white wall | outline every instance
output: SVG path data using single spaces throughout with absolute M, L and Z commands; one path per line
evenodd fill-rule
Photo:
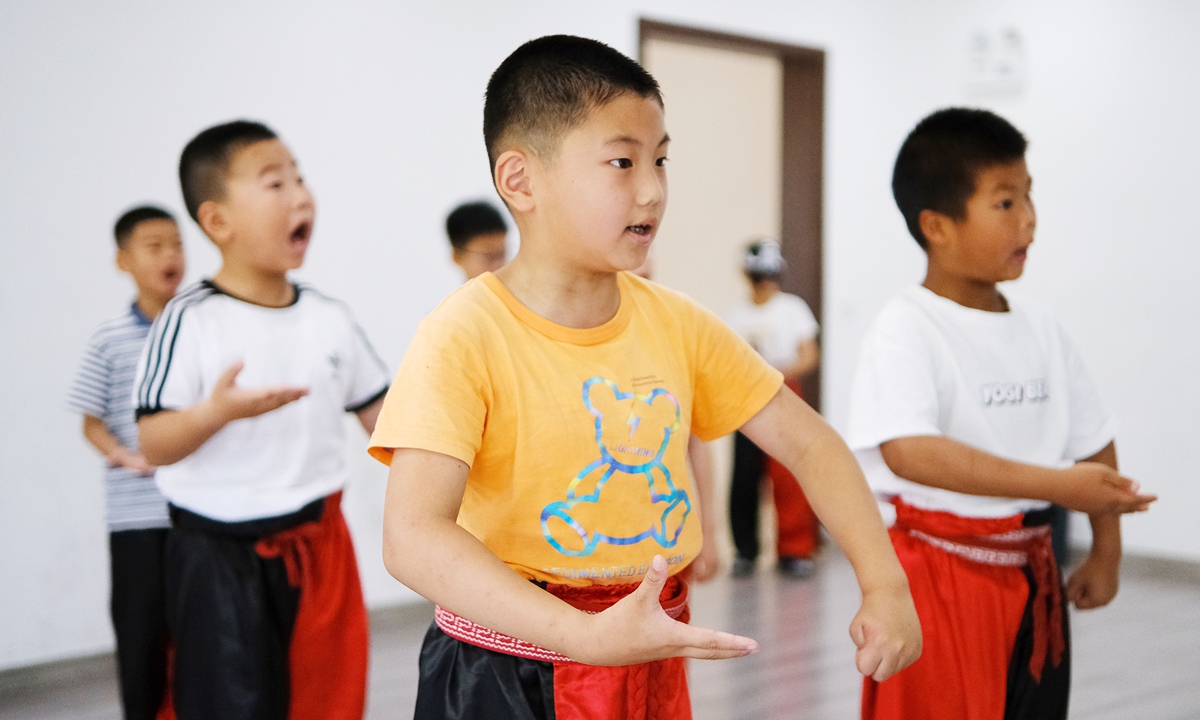
M 442 247 L 440 218 L 458 200 L 490 193 L 480 134 L 480 101 L 489 71 L 525 39 L 552 32 L 584 33 L 636 53 L 636 18 L 644 16 L 824 47 L 828 50 L 826 396 L 831 419 L 841 426 L 857 342 L 880 304 L 900 287 L 920 278 L 921 257 L 890 202 L 890 160 L 907 130 L 924 114 L 944 104 L 983 103 L 1003 111 L 1028 133 L 1042 225 L 1024 288 L 1057 307 L 1123 422 L 1120 446 L 1127 470 L 1164 495 L 1153 514 L 1127 522 L 1127 545 L 1138 551 L 1200 560 L 1199 494 L 1187 456 L 1197 424 L 1200 382 L 1189 373 L 1200 355 L 1200 285 L 1192 282 L 1200 255 L 1189 220 L 1199 192 L 1200 141 L 1189 125 L 1200 109 L 1199 5 L 1161 1 L 1056 2 L 951 0 L 721 3 L 674 0 L 614 0 L 602 4 L 445 2 L 420 4 L 213 1 L 205 4 L 12 2 L 0 3 L 0 378 L 0 668 L 108 649 L 106 558 L 99 468 L 62 401 L 77 355 L 93 325 L 123 306 L 130 289 L 111 267 L 109 226 L 121 208 L 147 198 L 180 207 L 173 169 L 183 142 L 208 124 L 238 116 L 266 119 L 289 141 L 317 194 L 320 221 L 303 277 L 350 302 L 383 356 L 396 365 L 420 317 L 458 282 Z M 1018 26 L 1030 47 L 1027 91 L 1008 99 L 974 96 L 966 88 L 967 45 L 973 30 Z M 372 604 L 404 599 L 379 563 L 378 522 L 383 473 L 358 453 L 348 505 Z M 193 278 L 214 271 L 217 258 L 192 225 L 185 230 Z

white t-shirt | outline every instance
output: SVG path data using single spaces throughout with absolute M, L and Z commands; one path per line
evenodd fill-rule
M 782 368 L 792 364 L 796 360 L 799 345 L 817 336 L 819 326 L 810 308 L 800 297 L 780 291 L 764 304 L 758 305 L 746 300 L 732 309 L 725 318 L 727 324 L 753 347 L 768 363 L 777 368 Z
M 1048 467 L 1066 467 L 1103 449 L 1115 436 L 1115 420 L 1105 408 L 1076 351 L 1056 319 L 1043 307 L 1005 293 L 1011 311 L 998 314 L 967 308 L 919 286 L 908 289 L 890 301 L 879 314 L 864 341 L 852 389 L 848 442 L 855 452 L 874 491 L 883 498 L 899 495 L 904 502 L 926 509 L 947 511 L 966 517 L 1003 517 L 1048 506 L 1043 501 L 974 496 L 921 485 L 896 477 L 885 464 L 878 446 L 891 439 L 915 436 L 946 436 L 1007 459 Z
M 184 291 L 169 303 L 154 324 L 137 370 L 134 401 L 138 417 L 164 410 L 184 410 L 209 396 L 219 376 L 237 360 L 245 361 L 236 383 L 245 388 L 297 385 L 310 388 L 310 395 L 266 414 L 229 423 L 193 453 L 175 464 L 159 468 L 155 478 L 162 492 L 175 505 L 216 520 L 233 522 L 287 514 L 343 487 L 347 475 L 344 453 L 344 413 L 363 409 L 385 394 L 390 376 L 344 305 L 307 286 L 296 286 L 296 301 L 286 308 L 268 308 L 233 298 L 206 280 Z

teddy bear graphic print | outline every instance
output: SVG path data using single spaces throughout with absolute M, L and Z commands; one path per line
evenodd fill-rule
M 549 544 L 565 556 L 580 557 L 591 555 L 601 543 L 623 546 L 652 540 L 665 549 L 675 547 L 693 506 L 687 492 L 676 484 L 664 459 L 669 445 L 681 430 L 679 401 L 665 389 L 655 388 L 646 393 L 621 391 L 616 383 L 601 377 L 592 377 L 582 384 L 582 401 L 593 418 L 597 456 L 568 482 L 563 499 L 546 504 L 540 515 L 542 533 Z

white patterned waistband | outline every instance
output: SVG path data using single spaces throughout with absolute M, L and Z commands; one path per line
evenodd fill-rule
M 1010 549 L 987 547 L 957 542 L 934 536 L 916 529 L 907 529 L 908 534 L 936 548 L 974 562 L 993 566 L 1020 567 L 1029 564 L 1028 553 L 1022 549 L 1016 548 Z M 980 540 L 993 544 L 1002 544 L 1023 545 L 1040 537 L 1049 535 L 1051 527 L 1043 525 L 1023 528 L 996 535 L 980 536 Z

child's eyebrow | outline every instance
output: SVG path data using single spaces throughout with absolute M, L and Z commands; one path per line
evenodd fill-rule
M 1007 191 L 1019 191 L 1023 189 L 1028 189 L 1032 187 L 1032 179 L 1030 178 L 1023 182 L 1001 182 L 996 185 L 996 191 L 1002 192 Z
M 605 146 L 612 145 L 625 145 L 642 146 L 641 140 L 631 136 L 619 136 L 610 139 L 604 143 Z M 670 142 L 669 134 L 665 134 L 656 147 L 659 147 Z
M 266 165 L 260 170 L 259 177 L 261 177 L 271 172 L 280 171 L 284 169 L 285 162 L 274 162 Z M 294 161 L 290 165 L 295 166 Z

